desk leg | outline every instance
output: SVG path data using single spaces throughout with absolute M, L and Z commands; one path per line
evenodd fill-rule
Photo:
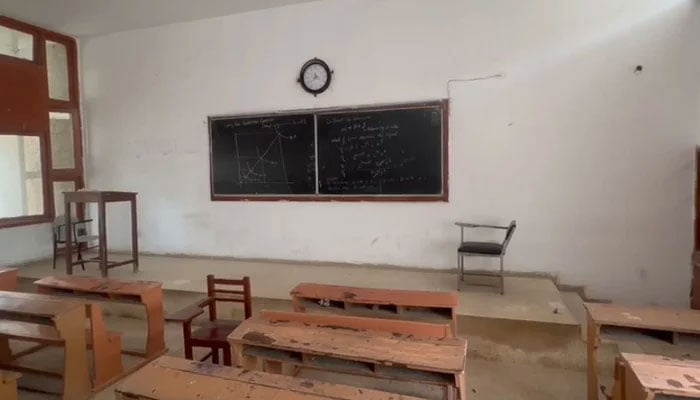
M 99 266 L 101 273 L 101 277 L 108 277 L 107 254 L 107 244 L 106 221 L 106 215 L 105 204 L 102 200 L 98 204 L 98 213 L 99 247 Z
M 12 361 L 13 357 L 11 349 L 9 345 L 9 340 L 8 338 L 0 337 L 0 363 L 8 363 Z
M 86 345 L 85 324 L 85 309 L 81 307 L 60 315 L 56 317 L 55 322 L 56 327 L 61 337 L 64 341 L 64 366 L 63 373 L 64 387 L 63 400 L 80 400 L 87 399 L 91 394 L 92 385 L 90 379 L 88 364 L 88 357 Z
M 598 400 L 599 396 L 599 390 L 597 364 L 597 351 L 599 344 L 600 326 L 594 322 L 589 313 L 587 316 L 587 400 Z
M 72 244 L 73 239 L 72 236 L 72 232 L 71 211 L 70 202 L 66 200 L 64 203 L 65 209 L 65 227 L 66 225 L 65 234 L 65 241 L 66 245 L 64 247 L 65 256 L 66 264 L 66 275 L 73 275 L 72 252 L 73 247 Z
M 7 400 L 18 400 L 17 383 L 16 379 L 12 379 L 5 381 L 0 381 L 0 399 Z
M 104 387 L 115 378 L 124 372 L 121 350 L 122 350 L 121 337 L 108 334 L 103 318 L 103 314 L 99 304 L 88 304 L 87 309 L 90 320 L 93 355 L 94 375 L 94 386 L 96 390 Z
M 466 356 L 465 358 L 465 364 L 461 373 L 455 375 L 455 389 L 458 395 L 457 397 L 461 400 L 467 400 L 466 372 Z
M 137 212 L 136 201 L 135 199 L 131 199 L 131 209 L 132 247 L 133 268 L 133 272 L 138 272 L 139 267 L 138 242 Z
M 614 384 L 612 394 L 612 400 L 625 400 L 625 372 L 624 361 L 618 356 L 615 361 L 614 378 Z
M 244 345 L 236 343 L 232 343 L 231 348 L 236 360 L 237 367 L 242 368 L 248 370 L 254 371 L 258 369 L 258 358 L 244 355 L 243 352 Z
M 166 348 L 164 338 L 164 315 L 162 289 L 158 288 L 150 291 L 142 296 L 141 300 L 145 307 L 146 311 L 148 328 L 146 352 L 147 357 L 154 357 L 164 352 Z

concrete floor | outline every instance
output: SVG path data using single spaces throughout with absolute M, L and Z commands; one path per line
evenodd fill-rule
M 583 371 L 578 371 L 521 364 L 503 363 L 477 359 L 469 359 L 467 364 L 468 372 L 468 396 L 470 400 L 558 400 L 563 399 L 574 400 L 585 399 L 585 375 Z M 107 323 L 111 329 L 125 332 L 124 342 L 126 347 L 137 347 L 143 345 L 145 326 L 143 321 L 129 318 L 107 317 Z M 180 326 L 169 324 L 166 328 L 166 342 L 170 349 L 168 354 L 183 357 Z M 340 383 L 357 383 L 361 378 L 342 376 L 331 376 L 327 373 L 310 371 L 302 371 L 299 375 L 310 379 L 319 378 Z M 61 362 L 60 352 L 49 350 L 37 354 L 34 362 L 41 363 L 45 367 Z M 44 389 L 58 388 L 55 381 L 51 382 L 43 378 L 27 376 L 21 379 L 21 384 L 40 387 Z M 20 390 L 19 400 L 57 400 L 59 396 Z M 113 390 L 116 384 L 95 395 L 94 400 L 114 400 Z M 415 392 L 430 398 L 439 397 L 439 392 L 426 387 L 415 388 Z M 134 360 L 126 360 L 127 364 Z M 381 388 L 381 383 L 375 386 Z
M 550 280 L 541 278 L 508 277 L 506 281 L 506 293 L 503 297 L 490 288 L 462 285 L 458 322 L 460 335 L 468 338 L 467 382 L 469 387 L 468 398 L 475 400 L 512 400 L 583 399 L 585 395 L 585 374 L 586 352 L 581 330 L 584 311 L 580 297 L 572 293 L 561 294 Z M 167 312 L 173 312 L 201 298 L 205 287 L 204 276 L 209 273 L 222 276 L 250 276 L 253 283 L 254 314 L 263 309 L 291 310 L 288 291 L 297 283 L 304 281 L 357 286 L 425 290 L 455 290 L 456 274 L 448 272 L 383 268 L 352 265 L 309 265 L 199 258 L 143 256 L 139 273 L 134 274 L 129 265 L 109 271 L 111 277 L 127 280 L 155 280 L 164 282 L 164 305 Z M 599 353 L 602 383 L 610 386 L 614 356 L 619 350 L 700 358 L 700 345 L 674 346 L 633 334 L 618 335 L 601 346 Z M 139 307 L 103 302 L 107 323 L 111 330 L 124 332 L 124 347 L 136 349 L 142 347 L 145 339 L 143 312 Z M 20 290 L 34 292 L 33 280 L 46 276 L 62 274 L 62 269 L 52 270 L 50 261 L 41 261 L 20 268 Z M 171 355 L 183 356 L 180 326 L 167 325 L 166 339 Z M 332 375 L 325 372 L 301 371 L 302 377 L 313 378 L 320 373 L 322 378 L 340 383 L 358 383 L 362 378 Z M 425 398 L 436 398 L 440 394 L 426 387 L 409 388 L 404 383 L 397 385 Z M 60 353 L 39 353 L 35 361 L 44 365 L 61 361 Z M 47 389 L 57 384 L 35 377 L 25 377 L 22 383 Z M 54 396 L 21 391 L 20 400 L 58 399 Z M 89 264 L 86 271 L 76 268 L 76 275 L 100 276 L 95 266 Z M 96 394 L 95 399 L 113 399 L 113 387 Z M 238 312 L 232 309 L 219 309 L 226 315 L 237 318 Z M 125 359 L 127 365 L 136 361 Z
M 122 266 L 109 271 L 110 277 L 126 280 L 150 280 L 163 282 L 163 289 L 204 293 L 206 286 L 205 281 L 206 273 L 221 276 L 247 276 L 251 277 L 253 296 L 259 298 L 288 300 L 291 289 L 299 282 L 308 282 L 352 286 L 412 290 L 428 290 L 455 291 L 457 282 L 455 272 L 341 264 L 265 262 L 199 257 L 144 256 L 140 260 L 139 273 L 133 273 L 131 265 Z M 574 326 L 578 323 L 568 310 L 558 290 L 549 278 L 507 277 L 505 281 L 505 294 L 501 295 L 492 287 L 462 284 L 461 296 L 458 314 L 468 316 L 559 324 Z M 59 261 L 57 270 L 53 270 L 49 259 L 22 266 L 19 275 L 23 278 L 38 279 L 47 276 L 64 274 L 64 265 Z M 85 272 L 77 265 L 74 270 L 75 275 L 90 276 L 100 276 L 96 264 L 87 264 Z M 483 284 L 487 278 L 467 277 L 467 283 Z M 114 254 L 114 259 L 123 259 L 126 255 Z

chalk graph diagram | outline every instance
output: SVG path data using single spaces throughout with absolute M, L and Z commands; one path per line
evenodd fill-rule
M 238 177 L 239 185 L 250 184 L 294 184 L 288 180 L 283 143 L 283 141 L 291 138 L 285 136 L 278 132 L 270 132 L 266 133 L 235 133 L 236 156 L 238 163 Z

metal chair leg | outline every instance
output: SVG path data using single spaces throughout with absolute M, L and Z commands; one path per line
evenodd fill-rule
M 460 280 L 461 282 L 461 256 L 458 252 L 457 257 L 457 290 L 460 291 L 461 289 Z
M 503 260 L 503 256 L 501 256 L 500 259 L 500 294 L 503 295 L 504 293 L 504 277 Z
M 57 251 L 57 244 L 54 236 L 53 249 L 53 269 L 56 269 Z

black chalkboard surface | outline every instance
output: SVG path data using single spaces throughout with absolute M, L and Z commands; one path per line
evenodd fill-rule
M 242 117 L 230 117 L 210 118 L 211 174 L 213 196 L 242 195 L 295 195 L 316 193 L 314 114 L 295 114 L 294 115 Z
M 317 124 L 319 193 L 331 195 L 436 195 L 443 194 L 443 109 L 439 105 L 415 108 L 399 109 L 361 110 L 338 113 L 317 114 Z

